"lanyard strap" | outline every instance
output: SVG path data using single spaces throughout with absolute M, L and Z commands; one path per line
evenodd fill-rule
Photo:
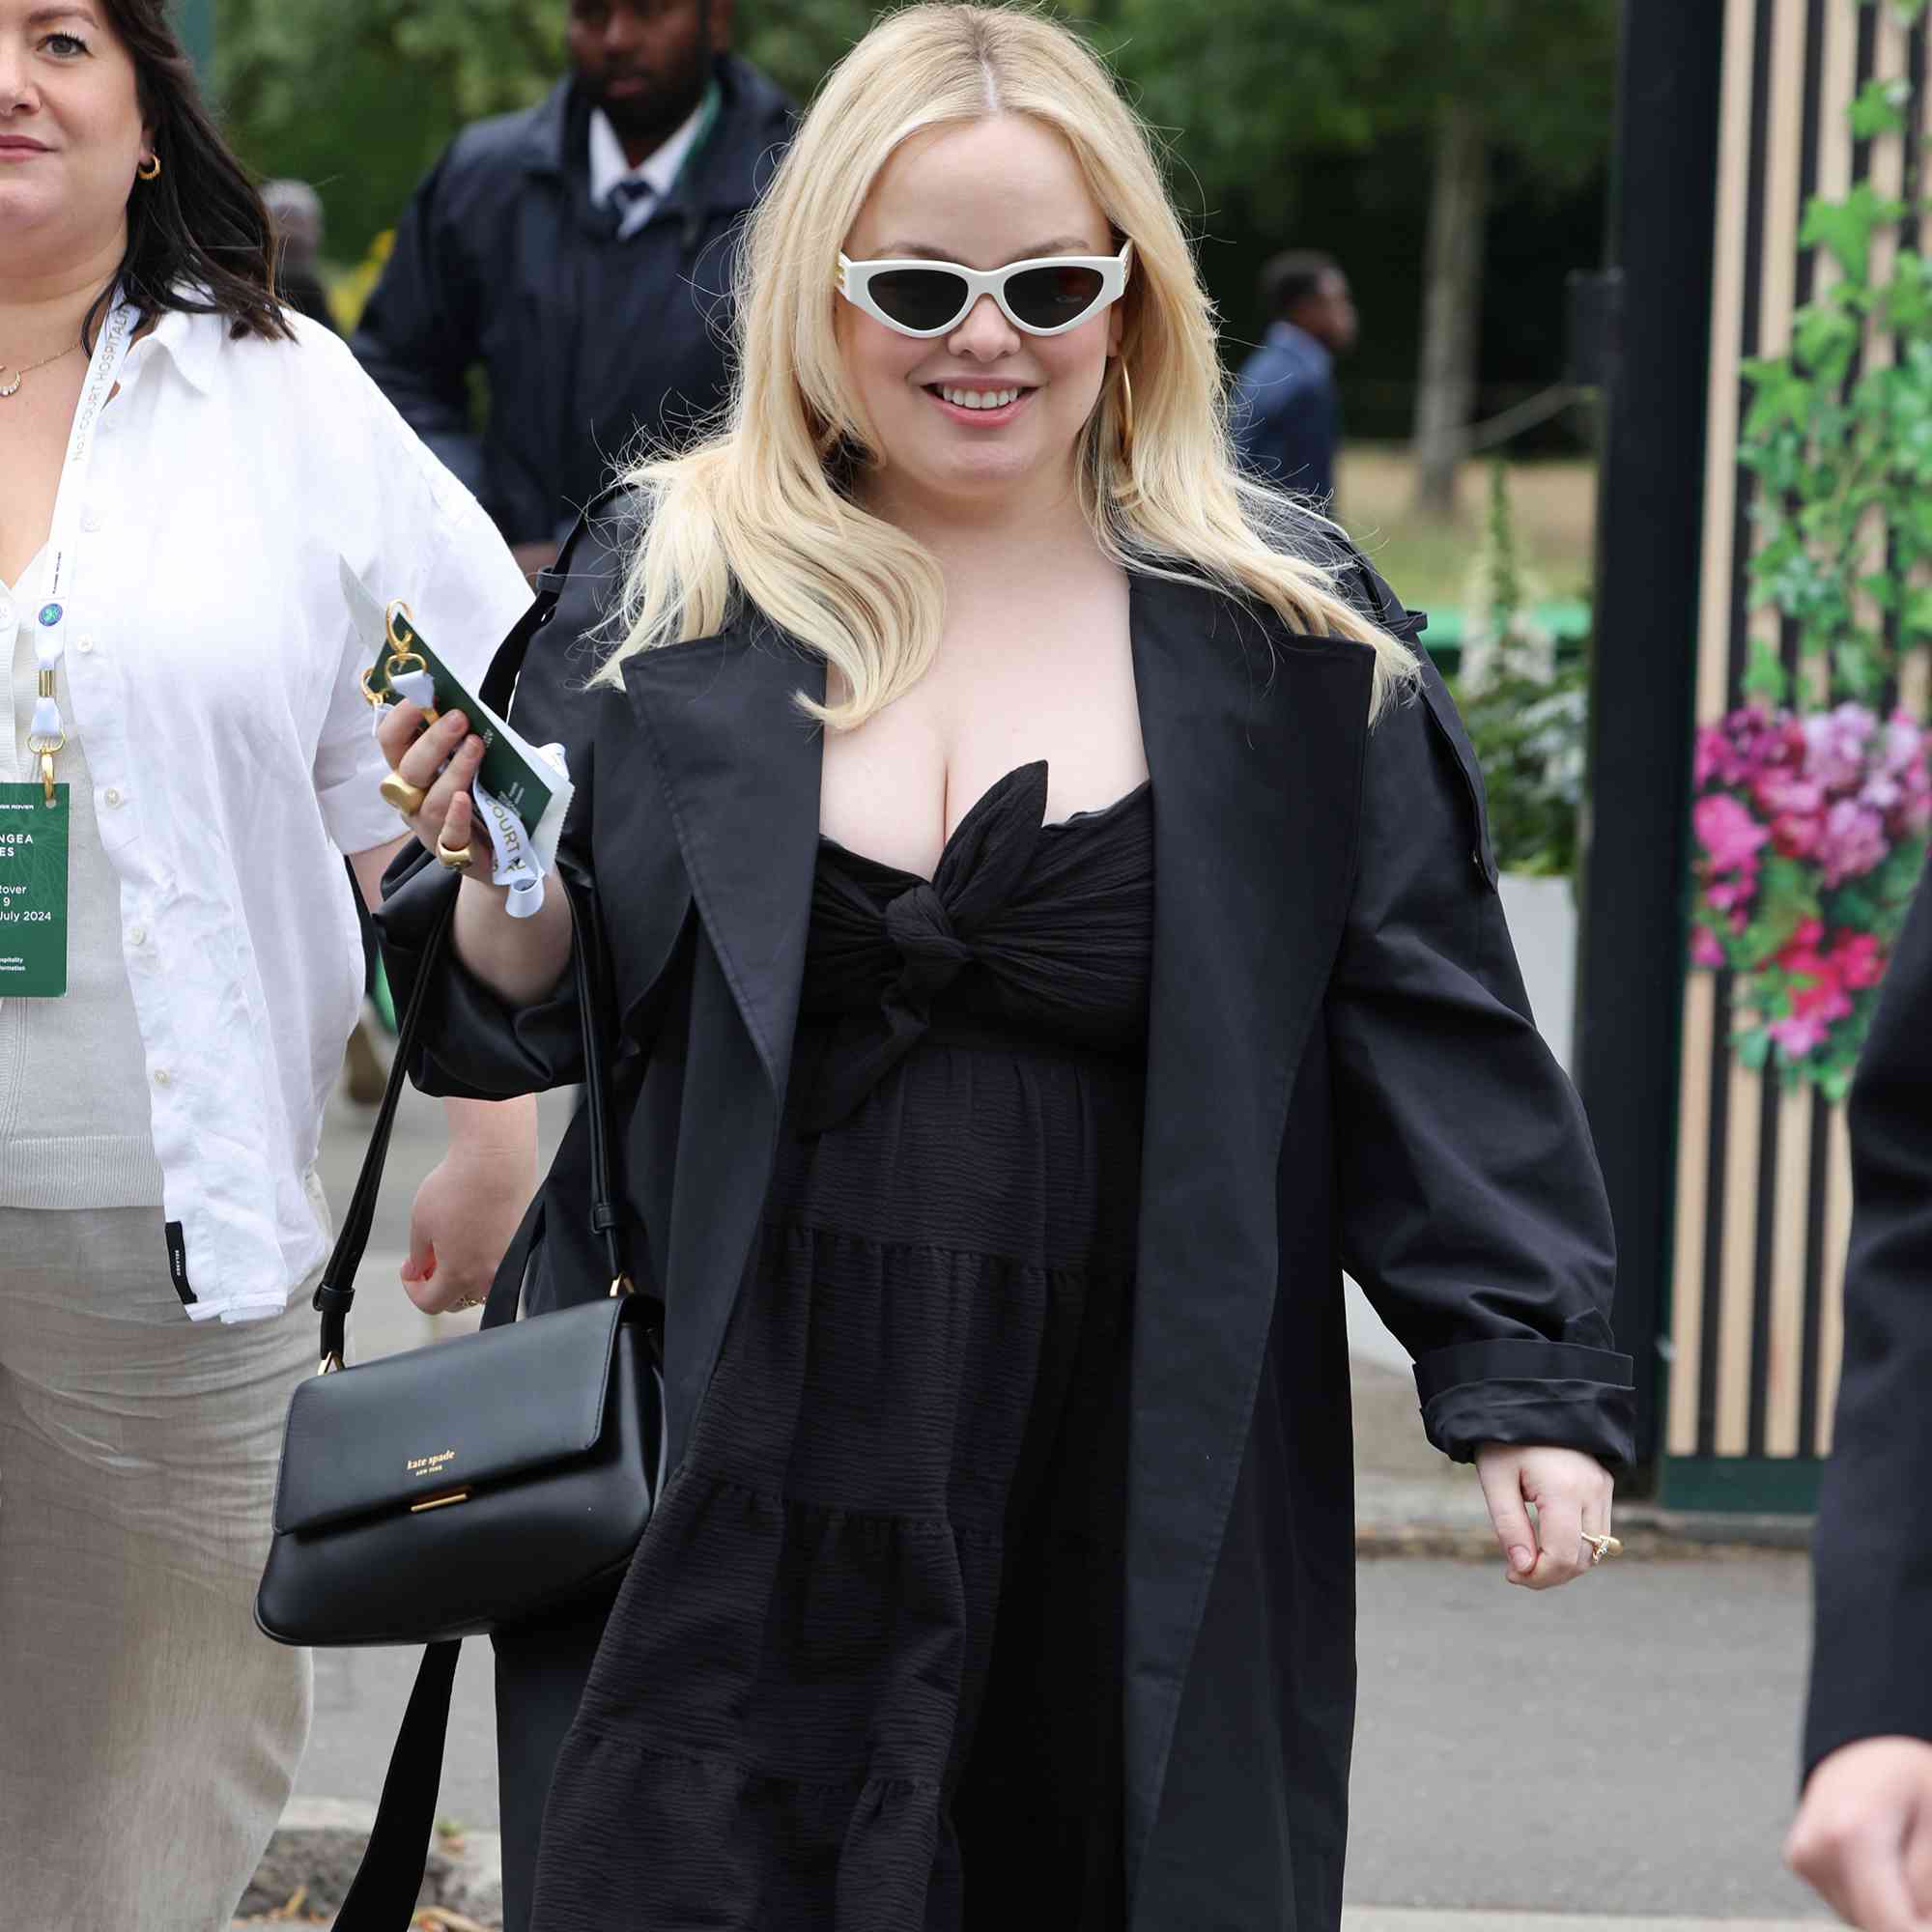
M 38 691 L 28 741 L 29 753 L 37 753 L 49 806 L 53 800 L 54 756 L 66 744 L 65 723 L 56 696 L 56 672 L 64 655 L 66 608 L 74 575 L 77 530 L 94 451 L 95 431 L 122 371 L 136 324 L 137 310 L 117 296 L 92 355 L 85 385 L 74 416 L 55 503 L 35 622 Z

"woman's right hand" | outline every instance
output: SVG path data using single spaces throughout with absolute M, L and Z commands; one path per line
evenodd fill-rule
M 435 853 L 440 839 L 448 851 L 464 851 L 476 830 L 471 787 L 486 750 L 483 739 L 469 732 L 467 717 L 460 711 L 443 714 L 426 731 L 422 725 L 424 711 L 412 702 L 399 702 L 388 708 L 379 726 L 378 742 L 387 763 L 398 776 L 426 794 L 421 808 L 406 821 L 425 849 Z
M 406 822 L 427 851 L 437 854 L 439 838 L 446 850 L 460 853 L 480 838 L 465 879 L 480 888 L 458 893 L 452 939 L 457 956 L 469 972 L 514 1008 L 551 997 L 570 962 L 572 923 L 566 894 L 549 891 L 534 914 L 521 919 L 507 916 L 508 891 L 491 884 L 494 857 L 487 835 L 477 822 L 471 788 L 483 759 L 484 740 L 469 733 L 464 713 L 450 712 L 423 730 L 421 707 L 399 701 L 381 720 L 377 740 L 392 771 L 408 783 L 425 791 L 421 806 Z

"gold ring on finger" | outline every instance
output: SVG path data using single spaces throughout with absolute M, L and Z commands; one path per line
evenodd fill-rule
M 390 771 L 382 781 L 379 789 L 382 799 L 407 819 L 412 819 L 420 812 L 427 798 L 427 790 L 412 783 L 401 776 L 400 772 Z
M 1591 1566 L 1595 1567 L 1606 1557 L 1621 1554 L 1623 1547 L 1619 1538 L 1606 1534 L 1599 1535 L 1584 1532 L 1581 1539 L 1591 1547 Z
M 461 848 L 449 848 L 439 835 L 436 843 L 436 855 L 442 865 L 452 870 L 459 872 L 466 872 L 474 864 L 474 854 L 471 846 L 468 843 Z

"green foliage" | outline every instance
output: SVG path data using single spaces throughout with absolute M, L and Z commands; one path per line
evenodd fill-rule
M 1617 0 L 1059 0 L 1052 10 L 1088 33 L 1174 152 L 1176 190 L 1200 226 L 1224 242 L 1252 230 L 1277 245 L 1296 222 L 1300 158 L 1426 133 L 1451 95 L 1477 108 L 1498 151 L 1522 156 L 1534 177 L 1556 187 L 1587 177 L 1606 153 Z M 236 145 L 253 169 L 315 182 L 330 209 L 330 256 L 353 263 L 394 219 L 417 180 L 467 120 L 529 104 L 562 73 L 566 0 L 217 0 L 216 92 Z M 803 100 L 882 10 L 865 0 L 812 0 L 805 7 L 749 0 L 739 9 L 736 47 Z
M 1492 838 L 1500 867 L 1512 872 L 1567 876 L 1574 873 L 1584 771 L 1584 733 L 1587 711 L 1587 655 L 1559 653 L 1552 639 L 1535 625 L 1517 555 L 1507 490 L 1507 466 L 1499 459 L 1493 463 L 1486 543 L 1476 567 L 1475 624 L 1464 644 L 1456 696 L 1484 776 Z
M 1875 703 L 1901 650 L 1932 641 L 1932 595 L 1913 580 L 1932 559 L 1932 264 L 1912 248 L 1899 249 L 1889 270 L 1874 276 L 1874 241 L 1913 212 L 1903 200 L 1880 194 L 1867 178 L 1835 199 L 1815 198 L 1804 211 L 1800 242 L 1825 250 L 1840 273 L 1831 287 L 1796 314 L 1789 352 L 1744 365 L 1751 399 L 1741 431 L 1739 465 L 1758 478 L 1759 545 L 1749 564 L 1753 604 L 1774 608 L 1795 627 L 1804 656 L 1824 663 L 1831 695 Z M 1881 75 L 1863 89 L 1850 111 L 1851 128 L 1861 138 L 1896 140 L 1905 136 L 1904 82 Z M 1773 707 L 1787 700 L 1790 682 L 1774 642 L 1754 639 L 1745 682 L 1746 696 Z M 1860 353 L 1868 327 L 1891 337 L 1894 353 L 1882 366 Z M 1921 13 L 1926 0 L 1914 0 L 1900 14 Z
M 481 116 L 525 106 L 541 98 L 562 71 L 566 0 L 217 0 L 214 89 L 231 139 L 253 170 L 309 180 L 322 192 L 329 212 L 328 252 L 336 259 L 357 260 L 380 232 L 392 227 L 415 184 L 462 126 Z

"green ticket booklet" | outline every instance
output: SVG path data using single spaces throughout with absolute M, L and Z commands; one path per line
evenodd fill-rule
M 66 994 L 68 981 L 69 785 L 57 782 L 49 805 L 43 782 L 0 784 L 0 998 L 59 998 Z
M 369 666 L 363 676 L 363 691 L 373 701 L 389 702 L 404 696 L 422 702 L 425 675 L 434 687 L 429 707 L 439 714 L 460 709 L 487 746 L 475 783 L 485 822 L 497 811 L 496 841 L 500 856 L 506 832 L 515 846 L 515 833 L 499 813 L 511 813 L 549 870 L 573 790 L 559 759 L 528 744 L 459 679 L 422 635 L 404 606 L 382 604 L 346 559 L 340 559 L 340 579 L 355 634 Z

